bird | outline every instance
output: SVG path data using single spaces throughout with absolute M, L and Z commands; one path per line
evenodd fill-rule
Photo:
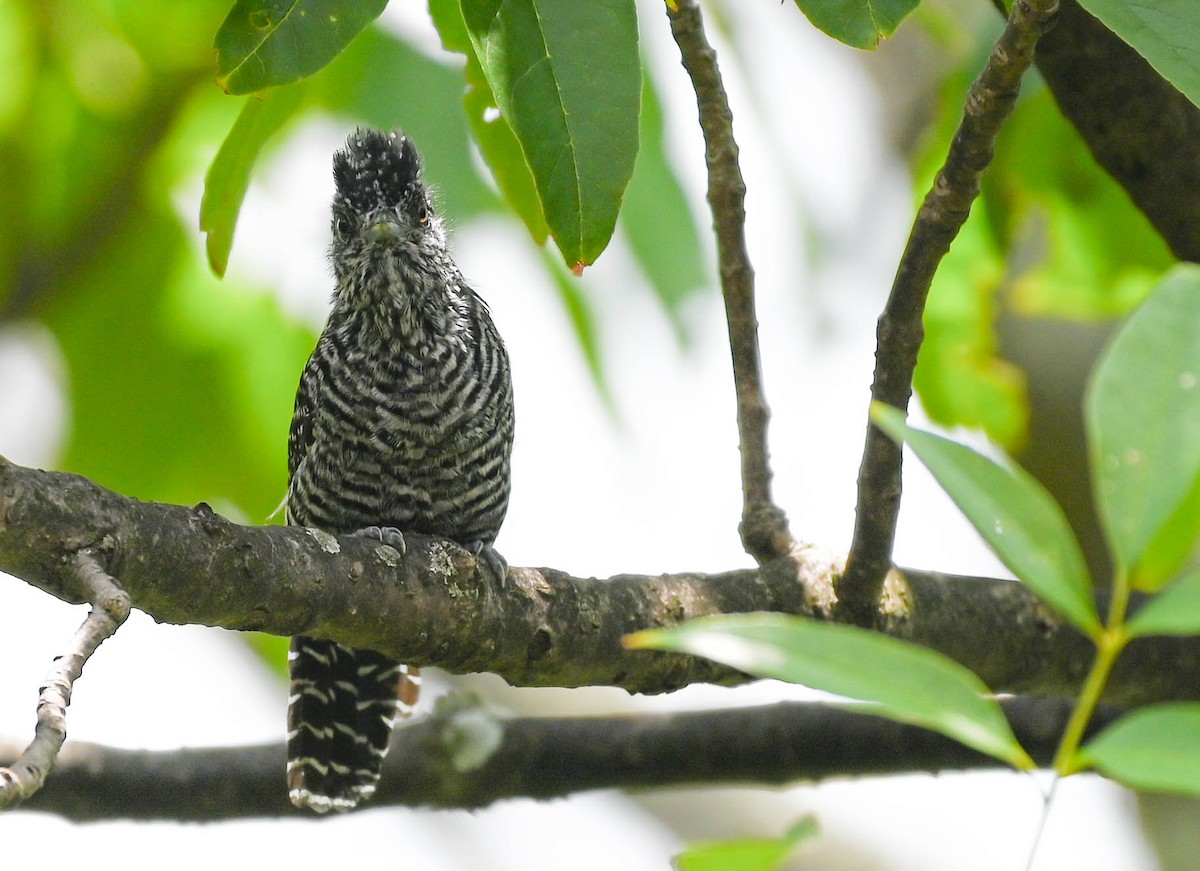
M 287 522 L 337 535 L 366 535 L 405 551 L 404 532 L 445 538 L 480 554 L 503 577 L 504 561 L 492 548 L 509 503 L 514 419 L 509 357 L 486 304 L 465 279 L 449 253 L 446 228 L 435 209 L 416 147 L 404 133 L 358 128 L 334 156 L 330 260 L 335 285 L 328 319 L 300 377 L 288 442 Z M 351 810 L 375 793 L 396 715 L 408 716 L 419 692 L 419 670 L 372 650 L 346 646 L 326 639 L 297 635 L 290 643 L 287 786 L 292 804 L 320 813 Z

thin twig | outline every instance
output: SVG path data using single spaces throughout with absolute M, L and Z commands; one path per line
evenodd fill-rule
M 789 702 L 720 710 L 571 717 L 501 717 L 467 697 L 445 698 L 430 716 L 395 731 L 383 778 L 371 805 L 474 809 L 513 797 L 546 799 L 602 789 L 636 790 L 741 784 L 776 785 L 818 782 L 835 777 L 1005 768 L 1003 763 L 931 731 L 824 703 Z M 144 751 L 74 743 L 67 748 L 53 778 L 27 807 L 81 821 L 119 818 L 204 821 L 299 815 L 280 786 L 286 753 L 282 743 L 238 747 Z M 1020 742 L 1041 764 L 1048 764 L 1071 707 L 1066 700 L 1019 698 L 1001 703 Z M 1116 711 L 1104 711 L 1092 727 L 1096 731 L 1115 717 Z
M 788 553 L 794 544 L 784 512 L 773 503 L 770 490 L 771 476 L 767 438 L 769 413 L 762 384 L 754 294 L 754 277 L 745 242 L 745 185 L 738 162 L 739 152 L 733 133 L 732 116 L 715 54 L 705 36 L 700 10 L 695 0 L 680 0 L 666 5 L 671 29 L 697 96 L 700 122 L 705 139 L 708 176 L 708 200 L 713 215 L 720 274 L 733 363 L 743 492 L 743 509 L 740 531 L 744 549 L 761 564 Z
M 75 555 L 71 568 L 75 579 L 93 606 L 88 616 L 72 638 L 66 653 L 55 658 L 39 694 L 35 737 L 13 764 L 0 770 L 0 810 L 12 808 L 39 790 L 53 767 L 66 736 L 66 709 L 69 705 L 74 682 L 81 675 L 84 664 L 103 641 L 112 635 L 128 616 L 130 609 L 130 598 L 101 567 L 92 554 L 85 550 Z
M 922 319 L 925 303 L 936 269 L 962 226 L 979 191 L 980 180 L 993 155 L 996 135 L 1017 100 L 1021 77 L 1033 62 L 1035 46 L 1057 10 L 1057 0 L 1016 0 L 1007 25 L 991 53 L 986 66 L 969 91 L 964 112 L 945 161 L 918 212 L 896 274 L 891 292 L 877 326 L 877 347 L 872 399 L 907 411 L 918 353 L 924 336 Z M 858 482 L 856 527 L 846 573 L 838 589 L 841 606 L 854 622 L 869 623 L 891 561 L 901 491 L 901 448 L 869 423 Z

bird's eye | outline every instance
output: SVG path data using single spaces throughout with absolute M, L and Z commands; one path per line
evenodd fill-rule
M 346 234 L 349 229 L 349 223 L 347 219 L 341 216 L 335 216 L 333 223 L 333 228 L 335 233 L 340 236 Z

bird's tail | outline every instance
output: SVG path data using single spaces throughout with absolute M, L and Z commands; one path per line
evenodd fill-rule
M 319 813 L 350 810 L 374 793 L 396 715 L 408 716 L 419 692 L 419 671 L 371 650 L 350 648 L 327 640 L 298 636 L 292 638 L 289 666 L 291 681 L 288 716 L 287 779 L 290 799 L 297 807 L 307 807 Z

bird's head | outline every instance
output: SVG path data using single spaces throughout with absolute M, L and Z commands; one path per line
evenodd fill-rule
M 359 128 L 349 137 L 345 148 L 334 155 L 333 170 L 336 188 L 332 209 L 332 242 L 330 253 L 338 283 L 338 296 L 385 291 L 390 295 L 420 292 L 427 283 L 439 279 L 444 269 L 446 242 L 443 226 L 434 213 L 428 190 L 421 177 L 421 160 L 411 140 L 399 133 Z

